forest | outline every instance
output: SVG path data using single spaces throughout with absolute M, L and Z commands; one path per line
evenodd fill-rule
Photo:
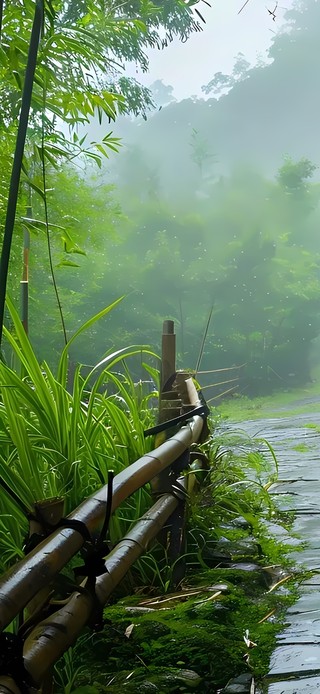
M 119 78 L 119 88 L 128 88 L 126 107 L 121 102 L 120 111 L 131 110 L 135 117 L 121 115 L 110 129 L 107 121 L 114 105 L 101 114 L 101 125 L 90 116 L 89 106 L 79 105 L 78 121 L 88 120 L 86 140 L 84 123 L 68 141 L 64 130 L 55 133 L 52 124 L 64 107 L 56 106 L 42 127 L 46 139 L 45 152 L 46 197 L 43 201 L 42 149 L 37 140 L 36 114 L 29 146 L 32 175 L 26 170 L 20 196 L 10 273 L 12 291 L 17 293 L 22 271 L 22 227 L 30 231 L 30 332 L 39 357 L 54 362 L 64 340 L 45 238 L 44 202 L 47 207 L 53 270 L 61 298 L 66 334 L 106 303 L 126 294 L 125 301 L 112 316 L 108 336 L 102 325 L 78 344 L 75 359 L 91 364 L 104 348 L 111 347 L 113 340 L 122 345 L 145 342 L 155 347 L 161 321 L 168 316 L 177 323 L 180 363 L 195 368 L 209 311 L 212 317 L 202 360 L 204 370 L 246 364 L 241 373 L 241 390 L 250 395 L 307 383 L 319 333 L 318 302 L 319 255 L 318 250 L 319 194 L 316 150 L 309 147 L 312 125 L 301 132 L 301 112 L 291 105 L 287 90 L 309 90 L 299 101 L 301 105 L 316 97 L 312 85 L 314 34 L 319 8 L 315 2 L 297 5 L 288 15 L 290 31 L 278 34 L 270 50 L 270 63 L 252 67 L 239 55 L 227 90 L 218 100 L 211 95 L 228 84 L 227 76 L 218 75 L 202 89 L 210 97 L 173 102 L 170 88 L 162 84 L 152 92 Z M 8 135 L 2 145 L 2 196 L 6 190 L 10 139 L 15 128 L 15 107 L 6 87 L 11 110 L 4 123 Z M 266 103 L 277 103 L 281 112 L 274 123 Z M 288 86 L 285 96 L 279 93 L 283 79 Z M 300 64 L 293 81 L 291 64 Z M 151 108 L 157 98 L 162 110 Z M 254 130 L 250 113 L 255 109 Z M 64 116 L 70 125 L 75 116 Z M 257 96 L 263 92 L 265 103 Z
M 0 466 L 0 569 L 4 576 L 50 535 L 50 523 L 40 536 L 28 538 L 28 520 L 33 522 L 39 502 L 63 498 L 66 515 L 160 443 L 144 434 L 156 420 L 155 402 L 159 392 L 159 349 L 162 321 L 174 320 L 177 336 L 177 366 L 201 378 L 209 405 L 219 394 L 259 396 L 308 385 L 317 375 L 320 328 L 320 257 L 318 235 L 320 216 L 317 68 L 320 10 L 317 0 L 297 0 L 286 14 L 286 24 L 272 39 L 268 55 L 251 66 L 242 53 L 235 56 L 232 74 L 212 71 L 212 79 L 202 86 L 202 95 L 176 101 L 173 86 L 156 79 L 149 89 L 129 74 L 128 64 L 148 73 L 149 52 L 206 31 L 202 0 L 131 0 L 118 4 L 111 0 L 0 0 Z M 44 692 L 83 694 L 126 691 L 220 691 L 231 676 L 244 672 L 242 609 L 261 638 L 261 651 L 251 657 L 258 676 L 264 674 L 276 627 L 264 616 L 277 609 L 283 596 L 266 597 L 259 572 L 262 557 L 271 565 L 282 561 L 285 549 L 274 544 L 259 520 L 288 523 L 269 497 L 269 488 L 278 476 L 278 461 L 269 442 L 219 430 L 220 418 L 213 408 L 210 417 L 211 435 L 196 451 L 207 467 L 195 467 L 195 489 L 200 479 L 206 479 L 205 493 L 189 505 L 187 555 L 192 575 L 181 605 L 157 621 L 159 645 L 142 606 L 140 624 L 131 624 L 125 603 L 108 606 L 95 653 L 90 635 L 64 654 Z M 148 596 L 176 589 L 165 544 L 158 543 L 135 566 L 118 593 L 134 600 L 149 586 Z M 148 510 L 154 497 L 150 484 L 137 489 L 111 516 L 106 533 L 111 552 Z M 93 577 L 87 572 L 85 588 L 74 581 L 78 568 L 72 561 L 53 587 L 54 599 L 84 593 Z M 30 603 L 25 627 L 21 614 L 4 626 L 16 645 L 34 625 Z M 254 579 L 241 578 L 232 564 L 233 555 L 254 560 Z M 219 663 L 220 627 L 228 667 L 208 668 L 207 650 L 212 648 Z M 224 601 L 227 622 L 220 621 L 203 581 Z M 188 604 L 194 574 L 203 570 L 200 601 Z M 228 546 L 229 584 L 219 557 L 224 541 Z M 202 634 L 201 650 L 194 650 L 194 619 Z M 18 681 L 20 694 L 31 690 L 25 671 Z M 108 650 L 108 684 L 101 650 Z M 267 593 L 272 592 L 279 579 L 271 577 Z M 113 667 L 122 675 L 114 686 Z M 7 674 L 2 657 L 0 677 Z M 256 603 L 251 585 L 260 596 Z M 44 602 L 45 615 L 51 599 Z

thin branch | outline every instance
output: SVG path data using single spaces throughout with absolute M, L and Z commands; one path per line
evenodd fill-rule
M 201 391 L 218 386 L 233 382 L 238 381 L 238 377 L 235 378 L 226 380 L 221 382 L 213 383 L 209 385 L 201 386 Z
M 242 368 L 247 365 L 246 364 L 245 362 L 244 364 L 233 366 L 218 369 L 206 370 L 201 370 L 197 372 L 198 376 L 200 374 L 208 374 L 221 372 L 225 371 L 229 371 Z
M 245 2 L 238 12 L 238 14 L 240 14 L 244 8 L 245 8 L 249 1 L 250 0 L 246 0 Z
M 198 373 L 202 359 L 205 343 L 207 336 L 208 331 L 213 311 L 213 305 L 212 305 L 210 310 L 205 329 L 203 336 L 199 354 L 195 370 L 195 376 Z
M 44 151 L 45 139 L 45 127 L 44 122 L 45 108 L 46 94 L 44 85 L 43 96 L 42 128 L 41 133 L 41 162 L 42 168 L 43 190 L 44 195 L 43 199 L 44 203 L 44 209 L 47 241 L 49 265 L 55 294 L 62 328 L 65 345 L 68 343 L 65 321 L 64 318 L 58 289 L 55 276 L 52 254 L 50 235 L 49 222 L 46 179 L 46 172 Z

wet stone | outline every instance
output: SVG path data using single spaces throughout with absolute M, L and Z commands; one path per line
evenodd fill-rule
M 238 528 L 243 529 L 245 530 L 250 528 L 251 527 L 250 524 L 244 517 L 240 516 L 232 520 L 232 526 Z
M 320 623 L 310 619 L 305 622 L 297 624 L 292 624 L 279 634 L 277 636 L 277 643 L 282 646 L 297 645 L 301 644 L 306 645 L 313 645 L 320 644 Z
M 320 614 L 320 601 L 319 596 L 317 592 L 309 592 L 309 591 L 301 595 L 298 599 L 292 606 L 288 608 L 287 613 L 288 616 L 293 615 L 304 613 L 317 612 Z
M 228 568 L 240 570 L 248 572 L 253 571 L 261 571 L 261 567 L 258 565 L 253 563 L 245 562 L 240 562 L 238 563 L 231 563 Z
M 268 521 L 264 519 L 261 524 L 269 534 L 275 538 L 279 541 L 291 546 L 297 546 L 301 543 L 301 539 L 292 536 L 285 528 L 280 525 Z M 319 534 L 319 540 L 320 538 L 320 532 Z
M 300 480 L 295 483 L 286 484 L 281 486 L 288 488 L 288 493 L 293 492 L 296 494 L 299 494 L 308 499 L 308 501 L 313 499 L 315 504 L 320 505 L 320 500 L 318 490 L 318 480 L 314 481 L 300 481 Z
M 309 540 L 307 545 L 309 549 L 317 550 L 317 554 L 320 547 L 320 536 L 318 533 L 317 536 L 314 537 Z
M 307 579 L 303 582 L 302 586 L 311 587 L 320 587 L 320 573 L 316 573 L 316 574 Z
M 251 559 L 257 557 L 259 553 L 259 549 L 256 542 L 253 538 L 249 538 L 233 541 L 223 537 L 222 536 L 216 544 L 214 553 L 221 553 L 228 556 L 232 559 L 241 558 Z
M 320 537 L 320 520 L 319 515 L 305 515 L 301 514 L 295 518 L 293 526 L 293 530 L 298 533 L 302 535 L 304 540 L 308 540 L 316 537 Z
M 314 672 L 320 674 L 320 645 L 297 645 L 283 646 L 278 647 L 271 656 L 270 667 L 268 677 L 292 675 L 297 676 Z
M 283 511 L 294 511 L 307 512 L 311 513 L 320 511 L 320 499 L 318 499 L 316 493 L 314 501 L 310 499 L 307 500 L 303 498 L 303 495 L 293 495 L 291 491 L 290 493 L 276 494 L 274 495 L 276 502 L 277 506 Z
M 320 569 L 320 553 L 308 548 L 299 552 L 293 552 L 290 556 L 297 565 L 303 566 L 309 570 L 313 570 Z
M 307 678 L 302 678 L 286 681 L 281 681 L 267 684 L 264 690 L 264 694 L 312 694 L 315 692 L 320 692 L 320 677 L 309 677 Z
M 243 673 L 243 674 L 234 679 L 228 683 L 226 687 L 222 691 L 221 689 L 221 694 L 250 694 L 251 687 L 252 681 L 252 675 L 249 673 Z
M 281 633 L 277 636 L 277 647 L 271 657 L 269 673 L 262 686 L 262 694 L 311 694 L 320 691 L 320 480 L 319 432 L 314 431 L 307 426 L 313 421 L 319 427 L 319 412 L 275 418 L 257 422 L 251 421 L 241 426 L 248 434 L 255 435 L 259 425 L 259 436 L 265 437 L 274 448 L 279 464 L 279 479 L 270 489 L 276 504 L 281 511 L 293 511 L 295 515 L 293 530 L 299 537 L 293 539 L 293 550 L 289 556 L 296 564 L 298 569 L 319 571 L 315 576 L 311 576 L 303 582 L 299 599 L 287 611 L 284 619 L 286 623 Z M 290 535 L 273 524 L 266 523 L 267 532 L 286 544 L 290 542 Z M 296 551 L 295 544 L 303 543 L 300 551 Z M 302 445 L 301 451 L 295 449 L 298 445 Z M 315 401 L 319 405 L 320 400 L 318 396 Z

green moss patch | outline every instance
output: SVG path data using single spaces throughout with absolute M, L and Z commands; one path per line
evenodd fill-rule
M 200 573 L 193 585 L 172 595 L 160 596 L 141 595 L 126 599 L 108 607 L 104 610 L 105 626 L 103 632 L 87 636 L 73 650 L 74 665 L 77 670 L 81 663 L 86 663 L 85 669 L 80 667 L 74 683 L 74 690 L 93 685 L 97 691 L 119 692 L 123 690 L 130 692 L 182 692 L 191 689 L 212 694 L 227 683 L 229 679 L 241 673 L 254 671 L 256 677 L 266 672 L 283 610 L 288 604 L 289 598 L 276 592 L 267 593 L 266 580 L 263 570 L 258 567 L 255 571 L 233 568 L 216 568 Z M 196 594 L 190 596 L 192 589 Z

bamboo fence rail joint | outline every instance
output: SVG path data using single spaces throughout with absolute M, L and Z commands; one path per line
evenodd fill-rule
M 155 426 L 151 428 L 144 431 L 144 438 L 167 430 L 192 419 L 196 415 L 200 416 L 206 419 L 208 417 L 210 410 L 206 404 L 202 404 L 201 406 L 195 407 L 191 405 L 192 409 L 172 419 L 162 422 Z

